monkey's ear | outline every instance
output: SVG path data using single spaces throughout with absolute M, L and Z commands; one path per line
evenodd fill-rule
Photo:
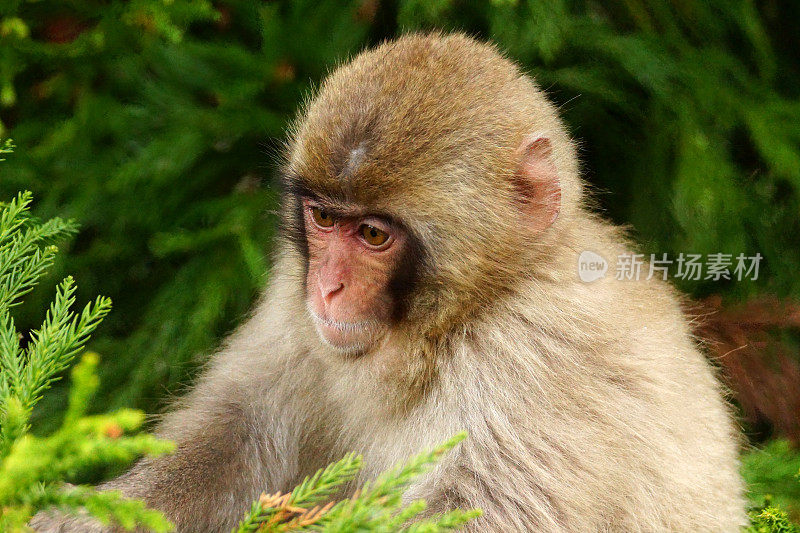
M 525 137 L 518 151 L 520 159 L 517 174 L 517 180 L 524 202 L 523 212 L 527 219 L 527 223 L 534 232 L 540 232 L 548 228 L 557 219 L 561 206 L 561 186 L 557 170 L 553 158 L 552 144 L 550 138 L 545 133 L 535 133 Z

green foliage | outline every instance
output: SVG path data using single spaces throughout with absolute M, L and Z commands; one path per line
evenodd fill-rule
M 42 224 L 26 225 L 25 215 L 31 201 L 31 193 L 20 194 L 5 207 L 0 215 L 0 349 L 0 444 L 0 457 L 7 456 L 11 445 L 29 429 L 28 424 L 33 406 L 59 373 L 67 367 L 76 353 L 81 350 L 87 338 L 110 309 L 110 299 L 98 298 L 94 305 L 87 305 L 78 317 L 70 309 L 74 301 L 74 282 L 69 276 L 60 285 L 42 326 L 30 334 L 30 340 L 24 350 L 20 347 L 20 336 L 15 327 L 10 311 L 23 295 L 30 291 L 47 268 L 51 266 L 57 248 L 52 245 L 42 247 L 43 243 L 75 231 L 72 224 L 56 218 Z
M 14 145 L 12 140 L 10 139 L 6 139 L 0 146 L 0 154 L 5 154 L 12 153 L 14 148 Z M 5 161 L 5 159 L 0 157 L 0 161 Z
M 101 492 L 87 486 L 64 485 L 64 481 L 79 481 L 100 467 L 107 468 L 111 465 L 122 468 L 143 454 L 154 455 L 171 451 L 174 446 L 146 434 L 122 436 L 140 429 L 145 415 L 139 411 L 124 409 L 105 415 L 85 416 L 85 407 L 98 382 L 95 371 L 98 360 L 97 354 L 87 354 L 73 370 L 70 404 L 63 425 L 51 435 L 41 438 L 27 434 L 17 439 L 0 462 L 0 503 L 4 507 L 0 517 L 0 531 L 22 531 L 26 522 L 38 511 L 54 506 L 68 512 L 76 512 L 82 509 L 106 523 L 112 520 L 129 530 L 139 525 L 158 532 L 171 530 L 171 525 L 159 512 L 147 509 L 141 501 L 124 499 L 117 491 Z
M 766 504 L 763 508 L 753 509 L 749 514 L 751 521 L 751 525 L 745 530 L 749 533 L 795 533 L 798 531 L 797 527 L 790 522 L 788 515 L 779 509 Z
M 64 482 L 77 481 L 101 466 L 126 465 L 142 454 L 163 453 L 171 449 L 171 444 L 159 441 L 149 435 L 121 436 L 139 429 L 144 420 L 143 412 L 124 409 L 108 415 L 86 416 L 87 405 L 99 384 L 95 371 L 98 363 L 97 354 L 87 354 L 73 370 L 68 407 L 61 427 L 49 436 L 37 438 L 28 432 L 33 408 L 43 393 L 69 365 L 111 307 L 110 299 L 101 297 L 78 313 L 71 310 L 75 300 L 75 284 L 69 276 L 59 286 L 54 300 L 41 327 L 29 333 L 24 345 L 11 317 L 11 310 L 38 282 L 46 269 L 52 265 L 56 249 L 50 242 L 74 232 L 75 224 L 58 218 L 39 224 L 27 217 L 32 195 L 26 192 L 19 195 L 0 210 L 0 531 L 25 531 L 28 520 L 38 511 L 54 506 L 69 512 L 83 510 L 105 522 L 112 519 L 131 530 L 139 523 L 156 531 L 168 531 L 171 526 L 160 513 L 146 509 L 142 502 L 123 499 L 119 493 L 98 492 L 89 487 L 64 485 Z
M 339 532 L 368 531 L 431 533 L 456 530 L 481 513 L 477 510 L 468 511 L 456 510 L 408 524 L 408 522 L 423 513 L 427 505 L 422 499 L 404 505 L 402 499 L 403 493 L 413 479 L 431 468 L 442 456 L 465 438 L 466 434 L 462 432 L 436 448 L 418 455 L 407 462 L 384 473 L 375 480 L 364 485 L 352 498 L 323 504 L 345 484 L 353 479 L 361 468 L 361 458 L 352 454 L 307 478 L 289 494 L 262 495 L 234 532 L 241 533 L 256 531 L 268 532 L 303 531 Z
M 762 449 L 752 451 L 742 456 L 742 473 L 749 489 L 749 495 L 754 508 L 754 513 L 761 513 L 770 508 L 777 508 L 783 510 L 795 523 L 800 523 L 800 464 L 800 452 L 787 441 L 783 440 L 776 440 L 769 443 Z M 763 520 L 771 519 L 772 514 L 766 513 Z

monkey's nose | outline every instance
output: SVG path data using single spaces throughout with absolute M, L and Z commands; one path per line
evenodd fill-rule
M 344 288 L 344 284 L 340 281 L 327 283 L 320 282 L 319 287 L 322 298 L 325 303 L 329 303 L 332 298 Z

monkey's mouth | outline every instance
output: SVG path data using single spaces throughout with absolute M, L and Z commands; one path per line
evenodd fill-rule
M 362 321 L 356 322 L 342 321 L 342 322 L 322 317 L 313 312 L 311 313 L 317 323 L 336 330 L 347 333 L 356 332 L 362 332 L 375 326 L 375 321 Z
M 372 320 L 358 321 L 339 321 L 321 316 L 309 308 L 309 312 L 313 319 L 317 332 L 325 343 L 340 350 L 351 352 L 365 350 L 379 329 L 377 321 Z

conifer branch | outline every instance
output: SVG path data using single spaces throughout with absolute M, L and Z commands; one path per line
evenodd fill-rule
M 406 525 L 426 510 L 426 503 L 420 499 L 403 506 L 403 494 L 413 480 L 434 466 L 443 456 L 466 437 L 466 433 L 460 433 L 441 445 L 420 454 L 379 476 L 374 482 L 365 484 L 362 489 L 356 491 L 351 498 L 338 501 L 329 501 L 322 506 L 322 501 L 332 496 L 341 485 L 353 479 L 361 468 L 361 457 L 352 454 L 307 478 L 290 493 L 262 494 L 234 532 L 238 533 L 255 532 L 274 533 L 290 531 L 309 531 L 346 533 L 353 531 L 388 531 L 443 532 L 458 529 L 471 519 L 480 516 L 480 510 L 467 511 L 457 510 L 420 520 L 410 525 Z
M 147 509 L 143 502 L 126 499 L 114 492 L 101 492 L 89 487 L 67 485 L 64 481 L 74 481 L 100 466 L 127 465 L 142 454 L 155 455 L 172 451 L 174 445 L 147 434 L 132 434 L 144 423 L 144 413 L 126 409 L 104 415 L 86 416 L 88 404 L 98 385 L 96 369 L 100 357 L 88 353 L 73 370 L 68 409 L 61 427 L 47 437 L 36 437 L 28 433 L 31 412 L 43 393 L 71 363 L 111 308 L 111 300 L 99 297 L 79 312 L 73 311 L 76 287 L 70 276 L 61 282 L 41 327 L 31 332 L 24 347 L 10 312 L 15 304 L 33 288 L 53 261 L 56 250 L 52 240 L 74 233 L 75 224 L 55 218 L 40 224 L 27 215 L 33 197 L 28 193 L 21 193 L 11 201 L 0 206 L 0 531 L 27 531 L 27 521 L 39 510 L 54 506 L 66 512 L 88 514 L 105 523 L 112 521 L 129 530 L 139 526 L 158 532 L 170 531 L 171 525 L 160 512 Z

